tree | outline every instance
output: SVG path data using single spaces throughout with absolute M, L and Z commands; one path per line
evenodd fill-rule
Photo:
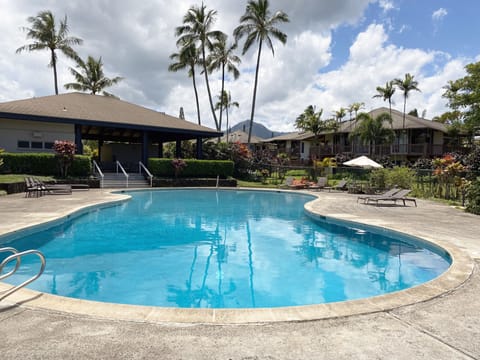
M 225 110 L 226 114 L 226 134 L 227 142 L 229 142 L 229 108 L 234 107 L 239 107 L 239 103 L 235 101 L 232 101 L 231 94 L 231 93 L 224 90 L 218 97 L 218 101 L 215 107 L 216 111 L 217 110 L 223 111 L 221 110 L 222 108 Z
M 245 13 L 240 17 L 240 25 L 234 31 L 234 35 L 237 42 L 246 35 L 246 39 L 243 48 L 242 54 L 245 54 L 255 42 L 258 42 L 258 48 L 252 104 L 248 137 L 248 143 L 250 146 L 251 137 L 251 133 L 253 126 L 258 80 L 259 69 L 263 43 L 266 43 L 266 46 L 271 49 L 274 56 L 273 38 L 285 44 L 287 40 L 287 35 L 277 28 L 277 24 L 289 22 L 288 15 L 282 11 L 276 11 L 272 16 L 269 7 L 269 0 L 250 0 L 247 4 Z
M 323 113 L 323 109 L 321 109 L 317 112 L 315 107 L 313 105 L 309 105 L 304 111 L 303 113 L 298 116 L 295 122 L 295 126 L 296 128 L 306 132 L 311 132 L 314 136 L 314 143 L 318 143 L 318 138 L 321 133 L 327 131 L 334 130 L 334 121 L 325 121 L 321 119 Z M 316 155 L 318 156 L 318 152 Z
M 349 106 L 348 110 L 350 113 L 350 115 L 352 111 L 353 112 L 355 113 L 355 121 L 356 123 L 357 114 L 358 116 L 358 111 L 363 108 L 364 108 L 365 104 L 362 102 L 354 102 Z M 350 116 L 351 118 L 351 115 Z
M 421 91 L 418 87 L 418 82 L 414 80 L 414 76 L 408 73 L 406 73 L 404 78 L 403 80 L 398 78 L 393 80 L 394 85 L 395 85 L 402 91 L 403 91 L 404 102 L 403 115 L 403 129 L 405 129 L 406 109 L 406 103 L 410 92 L 414 90 L 417 91 Z
M 66 177 L 69 168 L 74 160 L 74 156 L 76 149 L 76 145 L 69 141 L 64 141 L 58 140 L 54 142 L 53 149 L 59 162 L 60 169 L 62 177 Z
M 179 52 L 174 54 L 170 55 L 170 59 L 176 61 L 168 66 L 168 70 L 174 72 L 181 70 L 188 69 L 188 76 L 192 78 L 193 86 L 195 95 L 196 105 L 197 112 L 198 124 L 201 125 L 201 119 L 198 92 L 196 84 L 196 76 L 195 67 L 197 66 L 199 59 L 199 54 L 194 42 L 187 42 L 182 44 L 182 42 L 177 42 L 177 46 L 181 45 Z
M 206 6 L 202 3 L 201 7 L 193 6 L 188 10 L 183 19 L 183 25 L 176 28 L 176 36 L 180 36 L 176 43 L 181 46 L 192 43 L 198 44 L 201 55 L 201 60 L 200 62 L 203 68 L 209 101 L 213 118 L 217 129 L 219 128 L 219 126 L 214 107 L 210 88 L 207 67 L 207 48 L 212 49 L 212 42 L 226 36 L 221 31 L 211 30 L 214 23 L 217 12 L 218 11 L 212 10 L 207 11 Z
M 65 84 L 65 89 L 72 89 L 78 91 L 89 92 L 94 95 L 102 92 L 103 96 L 114 96 L 103 89 L 114 85 L 124 79 L 121 77 L 107 78 L 103 71 L 103 65 L 102 58 L 95 59 L 91 56 L 88 56 L 87 61 L 83 61 L 80 57 L 76 57 L 77 67 L 80 71 L 75 70 L 74 68 L 70 68 L 70 72 L 74 77 L 76 81 L 75 83 L 69 83 Z
M 349 135 L 352 137 L 358 136 L 364 143 L 369 143 L 369 155 L 372 155 L 372 149 L 375 149 L 376 144 L 388 144 L 392 142 L 395 135 L 392 129 L 383 127 L 384 122 L 390 122 L 392 117 L 387 113 L 383 113 L 374 118 L 372 118 L 369 114 L 365 113 L 361 113 L 358 115 L 358 119 L 360 122 L 359 126 Z
M 31 24 L 31 28 L 23 28 L 26 33 L 27 39 L 32 39 L 33 43 L 25 45 L 17 49 L 15 53 L 20 53 L 24 51 L 33 52 L 31 51 L 50 50 L 51 59 L 49 66 L 53 67 L 54 78 L 55 94 L 58 95 L 57 62 L 57 57 L 56 50 L 60 50 L 65 55 L 70 58 L 75 59 L 77 55 L 71 46 L 83 44 L 83 40 L 75 37 L 68 37 L 69 29 L 67 23 L 67 16 L 61 21 L 58 31 L 56 29 L 55 19 L 53 15 L 50 11 L 42 11 L 35 17 L 30 17 L 26 20 Z
M 343 118 L 345 117 L 347 113 L 347 109 L 346 109 L 342 107 L 339 110 L 335 111 L 335 117 L 337 122 L 342 122 Z
M 222 75 L 221 95 L 224 91 L 225 74 L 225 70 L 233 75 L 234 79 L 238 79 L 240 73 L 236 65 L 240 64 L 241 60 L 238 56 L 234 54 L 235 49 L 237 48 L 237 44 L 235 43 L 227 47 L 226 37 L 221 37 L 217 42 L 213 44 L 212 51 L 207 59 L 208 66 L 208 70 L 212 72 L 217 69 L 221 69 Z M 219 121 L 217 131 L 221 131 L 222 125 L 223 103 L 224 102 L 220 101 L 220 109 Z
M 480 125 L 480 62 L 477 62 L 466 65 L 465 69 L 468 75 L 454 81 L 449 81 L 448 85 L 444 87 L 445 92 L 442 96 L 448 100 L 448 106 L 455 111 L 458 111 L 467 131 L 474 134 L 479 129 Z
M 377 92 L 378 93 L 372 97 L 375 98 L 383 98 L 384 101 L 388 101 L 389 105 L 389 113 L 391 118 L 392 116 L 392 98 L 395 92 L 394 82 L 393 81 L 389 81 L 388 83 L 387 81 L 385 87 L 377 86 L 376 88 Z M 393 122 L 392 121 L 391 126 L 393 126 Z

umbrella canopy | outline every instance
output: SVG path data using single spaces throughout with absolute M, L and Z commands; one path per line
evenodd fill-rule
M 384 167 L 366 156 L 361 156 L 359 157 L 358 157 L 343 163 L 343 165 L 354 167 L 369 168 L 382 168 Z

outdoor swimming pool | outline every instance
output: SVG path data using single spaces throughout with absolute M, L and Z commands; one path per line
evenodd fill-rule
M 303 207 L 313 196 L 294 193 L 259 191 L 209 190 L 160 190 L 154 191 L 131 192 L 132 199 L 123 204 L 93 211 L 59 225 L 8 243 L 0 239 L 1 246 L 13 246 L 20 250 L 36 247 L 47 256 L 46 272 L 29 288 L 64 296 L 107 302 L 189 308 L 249 308 L 286 306 L 325 303 L 370 297 L 411 287 L 432 279 L 446 270 L 450 264 L 448 256 L 440 250 L 388 231 L 372 232 L 370 228 L 344 223 L 325 221 L 314 221 L 306 215 Z M 21 282 L 38 268 L 25 257 L 20 273 L 11 282 Z

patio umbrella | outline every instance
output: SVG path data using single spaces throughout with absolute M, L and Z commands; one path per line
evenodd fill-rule
M 382 168 L 384 167 L 366 156 L 361 156 L 359 157 L 358 157 L 343 163 L 343 165 L 344 165 L 352 167 L 371 168 Z

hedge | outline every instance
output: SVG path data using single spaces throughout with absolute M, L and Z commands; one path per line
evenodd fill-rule
M 226 178 L 233 175 L 234 168 L 234 164 L 232 161 L 224 160 L 207 160 L 185 159 L 186 165 L 180 173 L 178 177 L 205 178 L 215 178 L 218 176 L 221 178 Z M 149 158 L 148 163 L 148 168 L 154 176 L 161 177 L 172 177 L 176 175 L 172 163 L 173 159 L 159 158 Z
M 2 156 L 4 164 L 0 170 L 4 173 L 17 174 L 26 174 L 48 176 L 57 176 L 60 174 L 59 167 L 55 154 L 35 153 L 4 153 Z M 91 162 L 90 157 L 83 155 L 75 155 L 73 164 L 70 167 L 68 171 L 68 176 L 83 177 L 88 177 L 91 173 Z

